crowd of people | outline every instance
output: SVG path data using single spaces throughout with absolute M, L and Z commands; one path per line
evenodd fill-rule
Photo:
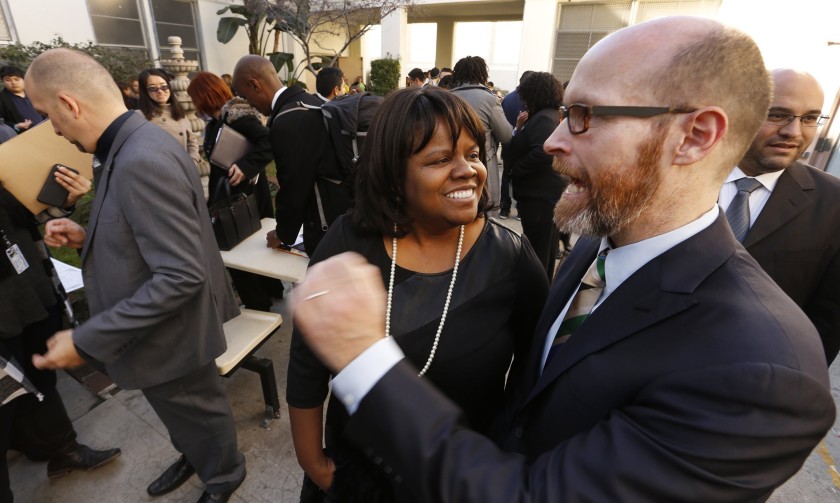
M 55 388 L 55 370 L 89 363 L 106 371 L 121 388 L 141 390 L 166 427 L 180 457 L 146 488 L 151 497 L 173 491 L 196 473 L 206 486 L 198 501 L 227 501 L 247 477 L 231 411 L 213 361 L 225 348 L 223 325 L 244 307 L 267 311 L 283 293 L 282 283 L 253 274 L 223 268 L 207 208 L 229 192 L 255 196 L 261 218 L 276 218 L 265 245 L 289 250 L 301 234 L 311 268 L 293 293 L 294 324 L 286 392 L 294 448 L 304 475 L 300 502 L 549 501 L 760 501 L 796 472 L 835 419 L 827 368 L 840 350 L 840 181 L 800 160 L 826 117 L 823 90 L 812 75 L 792 68 L 768 71 L 753 39 L 713 20 L 672 16 L 618 30 L 591 47 L 565 85 L 548 72 L 524 71 L 516 89 L 500 100 L 482 57 L 463 57 L 451 68 L 409 71 L 405 87 L 379 100 L 348 177 L 321 112 L 339 102 L 368 98 L 361 76 L 350 86 L 340 68 L 323 68 L 317 76 L 315 93 L 283 82 L 268 59 L 244 55 L 228 77 L 198 71 L 186 90 L 206 124 L 202 148 L 171 88 L 172 76 L 160 69 L 143 70 L 134 83 L 113 83 L 106 69 L 85 53 L 55 48 L 37 57 L 26 71 L 4 66 L 0 110 L 10 138 L 49 117 L 57 134 L 94 156 L 93 212 L 83 225 L 67 218 L 92 183 L 67 169 L 56 172 L 56 181 L 69 192 L 64 205 L 35 216 L 0 188 L 0 234 L 8 259 L 0 269 L 1 356 L 18 364 L 44 399 L 28 393 L 0 407 L 0 447 L 48 461 L 49 477 L 101 466 L 119 456 L 119 449 L 96 450 L 79 443 Z M 46 245 L 79 249 L 91 318 L 67 328 L 61 317 L 66 297 L 50 264 Z M 253 148 L 230 166 L 210 165 L 208 201 L 197 176 L 226 126 L 245 136 Z M 0 502 L 13 501 L 6 465 L 0 467 Z M 275 162 L 278 190 L 272 201 L 265 167 Z M 514 209 L 522 224 L 521 235 L 500 224 Z

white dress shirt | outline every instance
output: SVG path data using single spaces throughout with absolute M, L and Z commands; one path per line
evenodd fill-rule
M 271 106 L 272 112 L 279 97 L 287 88 L 286 86 L 281 86 L 281 87 L 275 94 L 272 99 Z
M 647 239 L 643 241 L 611 250 L 605 265 L 606 285 L 595 308 L 623 282 L 649 261 L 711 225 L 719 215 L 719 208 L 715 206 L 695 221 L 667 233 Z M 393 338 L 385 338 L 374 344 L 345 367 L 332 381 L 332 391 L 345 406 L 349 414 L 354 414 L 361 400 L 384 375 L 405 356 Z M 569 307 L 571 297 L 550 330 L 546 339 L 543 357 L 544 362 L 555 332 Z M 603 238 L 600 251 L 609 247 L 607 238 Z
M 756 189 L 751 193 L 749 198 L 750 220 L 749 226 L 751 227 L 769 199 L 775 186 L 784 170 L 779 170 L 774 172 L 762 174 L 751 178 L 757 179 L 762 185 Z M 725 213 L 738 191 L 734 181 L 747 176 L 736 166 L 729 175 L 722 186 L 719 198 L 718 203 Z
M 595 311 L 613 291 L 643 266 L 653 259 L 708 227 L 715 221 L 719 214 L 719 207 L 715 206 L 699 218 L 683 226 L 669 232 L 627 245 L 615 248 L 611 248 L 609 241 L 606 237 L 602 239 L 599 249 L 599 253 L 610 247 L 604 266 L 605 272 L 605 286 L 591 312 Z M 541 368 L 544 364 L 554 340 L 554 336 L 562 323 L 573 299 L 580 285 L 574 292 L 557 318 L 550 328 L 544 346 L 541 362 Z

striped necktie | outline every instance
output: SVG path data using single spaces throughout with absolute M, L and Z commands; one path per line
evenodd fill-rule
M 727 209 L 725 215 L 736 238 L 739 242 L 743 242 L 750 228 L 750 217 L 749 200 L 751 193 L 762 185 L 756 178 L 743 177 L 734 182 L 738 191 Z
M 588 317 L 599 298 L 606 284 L 605 277 L 605 261 L 609 249 L 605 249 L 597 257 L 585 274 L 564 318 L 556 333 L 546 360 L 546 364 L 559 352 L 559 348 Z

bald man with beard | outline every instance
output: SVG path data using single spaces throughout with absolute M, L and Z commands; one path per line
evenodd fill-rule
M 227 348 L 222 323 L 240 314 L 213 235 L 199 177 L 188 154 L 170 134 L 127 109 L 107 70 L 87 54 L 67 49 L 52 49 L 35 58 L 24 79 L 34 107 L 49 117 L 55 132 L 84 152 L 93 153 L 95 194 L 87 228 L 65 218 L 46 223 L 45 243 L 79 249 L 91 318 L 75 329 L 58 332 L 47 342 L 48 353 L 32 357 L 37 368 L 73 368 L 87 361 L 103 367 L 122 389 L 140 389 L 165 426 L 180 458 L 146 489 L 152 497 L 175 490 L 196 472 L 206 487 L 198 502 L 226 502 L 245 477 L 245 460 L 238 448 L 234 419 L 214 361 Z M 111 500 L 138 500 L 138 496 L 110 495 Z
M 815 78 L 808 73 L 792 69 L 773 70 L 774 94 L 767 117 L 744 157 L 729 175 L 722 188 L 719 201 L 730 220 L 734 211 L 729 211 L 739 191 L 737 185 L 743 179 L 756 181 L 753 191 L 745 198 L 749 203 L 741 206 L 745 211 L 742 244 L 777 284 L 802 308 L 819 331 L 828 365 L 834 360 L 840 350 L 840 222 L 840 179 L 805 164 L 800 158 L 814 140 L 819 127 L 829 118 L 821 112 L 824 100 L 823 90 Z
M 421 502 L 762 501 L 797 470 L 833 423 L 835 412 L 819 335 L 803 312 L 767 275 L 737 241 L 717 203 L 721 185 L 767 116 L 771 85 L 757 45 L 747 35 L 707 18 L 667 17 L 621 29 L 598 42 L 581 59 L 566 91 L 563 120 L 545 143 L 545 151 L 554 156 L 554 169 L 572 180 L 554 211 L 559 228 L 583 235 L 558 272 L 523 366 L 509 376 L 507 406 L 497 439 L 484 438 L 464 426 L 458 408 L 418 377 L 391 338 L 384 338 L 385 291 L 379 270 L 357 255 L 341 255 L 310 268 L 304 282 L 295 289 L 294 318 L 312 351 L 336 374 L 331 390 L 351 415 L 344 434 Z

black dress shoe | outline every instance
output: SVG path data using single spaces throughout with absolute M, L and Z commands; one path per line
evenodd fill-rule
M 244 480 L 245 476 L 243 477 L 236 486 L 229 490 L 218 493 L 209 493 L 206 489 L 202 494 L 197 503 L 227 503 L 233 493 L 237 490 Z
M 104 465 L 111 461 L 121 454 L 121 450 L 118 448 L 103 450 L 95 450 L 79 443 L 76 447 L 69 451 L 54 456 L 49 459 L 47 470 L 49 478 L 55 478 L 63 476 L 75 469 L 91 470 Z
M 154 496 L 163 495 L 176 489 L 188 480 L 195 472 L 194 468 L 190 465 L 185 456 L 181 454 L 181 457 L 173 464 L 159 477 L 148 486 L 147 491 L 149 495 Z
M 198 501 L 198 503 L 224 503 L 228 502 L 234 490 L 224 491 L 226 492 L 216 493 L 209 493 L 206 491 L 204 491 Z

